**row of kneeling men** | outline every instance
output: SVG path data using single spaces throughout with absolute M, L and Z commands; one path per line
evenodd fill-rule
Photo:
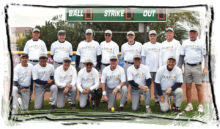
M 123 108 L 127 101 L 128 89 L 128 85 L 125 83 L 129 83 L 131 87 L 131 93 L 132 110 L 137 110 L 140 102 L 140 95 L 143 94 L 147 113 L 151 113 L 150 102 L 150 92 L 152 80 L 149 68 L 145 65 L 141 64 L 141 55 L 137 54 L 133 56 L 133 65 L 129 66 L 126 74 L 122 67 L 118 65 L 118 57 L 113 54 L 110 58 L 110 65 L 104 68 L 101 75 L 101 83 L 99 77 L 99 72 L 94 67 L 93 61 L 91 59 L 87 59 L 84 63 L 84 67 L 77 73 L 76 69 L 71 64 L 71 58 L 66 56 L 63 60 L 63 64 L 54 70 L 54 66 L 47 63 L 48 58 L 46 54 L 42 53 L 39 58 L 39 63 L 34 66 L 28 62 L 28 54 L 23 53 L 20 59 L 21 63 L 16 66 L 14 70 L 13 87 L 13 111 L 17 110 L 19 103 L 18 99 L 22 102 L 20 106 L 22 110 L 27 110 L 29 107 L 30 99 L 33 89 L 33 82 L 35 83 L 34 92 L 34 109 L 41 109 L 44 101 L 44 94 L 46 91 L 50 91 L 50 104 L 53 112 L 58 108 L 63 108 L 65 105 L 65 100 L 70 103 L 73 109 L 77 108 L 75 102 L 78 88 L 79 94 L 79 108 L 85 108 L 90 98 L 94 109 L 97 109 L 102 96 L 107 103 L 107 109 L 110 110 L 116 107 L 116 96 L 120 91 L 120 100 L 119 111 L 123 111 Z M 170 56 L 167 61 L 166 65 L 160 67 L 156 75 L 154 83 L 158 92 L 160 109 L 164 112 L 168 111 L 170 108 L 170 96 L 175 96 L 174 103 L 174 111 L 179 112 L 181 106 L 183 93 L 181 86 L 183 82 L 182 70 L 176 66 L 176 56 Z

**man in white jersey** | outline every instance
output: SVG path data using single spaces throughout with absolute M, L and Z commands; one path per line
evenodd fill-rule
M 70 57 L 64 57 L 63 60 L 63 65 L 59 66 L 55 71 L 55 76 L 54 74 L 55 79 L 55 83 L 58 89 L 57 100 L 57 107 L 59 108 L 63 108 L 65 105 L 64 97 L 71 105 L 72 109 L 74 109 L 76 108 L 75 101 L 77 92 L 76 87 L 77 74 L 76 69 L 72 66 L 71 65 L 71 61 Z
M 29 58 L 29 62 L 34 65 L 38 64 L 39 60 L 39 55 L 42 53 L 46 53 L 47 55 L 47 49 L 45 44 L 44 41 L 43 42 L 40 38 L 39 40 L 40 34 L 40 30 L 38 28 L 34 28 L 36 29 L 33 29 L 32 34 L 32 39 L 28 40 L 25 45 L 23 52 L 28 54 Z
M 41 55 L 40 53 L 39 60 L 40 62 L 34 66 L 32 73 L 33 73 L 33 79 L 35 83 L 35 89 L 34 87 L 35 92 L 35 96 L 34 107 L 36 109 L 41 109 L 43 104 L 44 96 L 45 92 L 49 91 L 51 92 L 50 99 L 50 104 L 52 108 L 52 111 L 55 111 L 55 106 L 57 98 L 57 88 L 55 84 L 54 86 L 54 69 L 53 65 L 47 63 L 48 58 L 47 55 L 48 54 L 43 53 Z
M 175 103 L 174 101 L 175 106 L 176 107 L 172 109 L 177 113 L 180 113 L 180 108 L 182 103 L 183 95 L 183 91 L 181 87 L 181 86 L 183 82 L 183 77 L 182 72 L 180 68 L 176 66 L 176 57 L 174 56 L 170 56 L 172 57 L 168 57 L 167 64 L 168 65 L 161 66 L 158 70 L 156 75 L 155 84 L 156 89 L 157 87 L 157 92 L 159 96 L 160 100 L 160 108 L 162 112 L 166 112 L 170 110 L 170 96 L 175 96 Z
M 159 67 L 160 50 L 161 44 L 157 42 L 157 34 L 155 30 L 151 30 L 149 33 L 149 39 L 150 41 L 146 43 L 143 44 L 145 45 L 143 45 L 141 54 L 142 56 L 142 63 L 146 65 L 150 69 L 150 73 L 153 81 L 155 81 L 156 73 Z M 159 100 L 155 86 L 154 87 L 155 104 L 158 105 L 159 105 Z
M 59 66 L 62 65 L 63 61 L 63 58 L 69 56 L 71 59 L 72 55 L 72 44 L 64 39 L 66 39 L 66 31 L 64 30 L 59 30 L 57 35 L 58 39 L 58 40 L 52 43 L 50 53 L 51 51 L 51 56 L 54 61 L 54 65 L 55 69 Z
M 132 31 L 128 31 L 127 33 L 127 37 L 126 37 L 128 41 L 128 42 L 123 44 L 121 48 L 121 57 L 124 61 L 124 65 L 125 75 L 127 72 L 127 68 L 132 65 L 133 65 L 133 56 L 137 54 L 141 54 L 142 46 L 143 45 L 139 42 L 135 41 L 135 33 Z
M 102 65 L 101 66 L 101 70 L 103 70 L 106 66 L 110 65 L 110 58 L 113 54 L 114 55 L 118 56 L 119 54 L 119 48 L 118 44 L 113 41 L 112 40 L 112 31 L 110 30 L 106 30 L 104 35 L 105 39 L 105 41 L 101 42 L 100 46 L 102 54 L 102 58 L 101 61 Z
M 125 86 L 126 80 L 125 73 L 123 68 L 122 67 L 118 65 L 118 60 L 117 56 L 114 55 L 110 57 L 110 65 L 104 68 L 102 73 L 101 82 L 101 88 L 102 86 L 104 100 L 107 101 L 108 105 L 108 110 L 110 111 L 112 107 L 115 107 L 116 105 L 116 97 L 118 92 L 122 93 L 121 94 L 120 104 L 119 107 L 119 111 L 123 111 L 123 108 L 125 104 L 127 97 L 128 90 L 126 84 Z
M 100 101 L 102 96 L 102 92 L 98 91 L 99 85 L 99 73 L 93 66 L 93 61 L 91 59 L 87 59 L 85 62 L 85 68 L 81 69 L 78 74 L 77 81 L 77 89 L 79 90 L 80 94 L 79 104 L 80 108 L 85 108 L 89 101 L 90 96 L 88 95 L 91 95 L 91 100 L 93 108 L 93 109 L 97 109 L 97 107 Z
M 150 104 L 150 88 L 152 81 L 150 74 L 149 68 L 141 63 L 141 55 L 139 54 L 135 55 L 134 55 L 133 59 L 134 65 L 130 66 L 127 70 L 127 77 L 128 81 L 131 86 L 131 90 L 132 106 L 132 110 L 134 110 L 134 111 L 138 109 L 140 97 L 140 94 L 144 94 L 145 103 L 146 109 L 146 113 L 151 113 Z
M 173 28 L 170 28 L 170 27 L 166 29 L 166 36 L 167 40 L 163 42 L 162 42 L 161 46 L 160 55 L 159 66 L 162 66 L 167 64 L 167 61 L 168 57 L 173 56 L 175 56 L 177 60 L 176 61 L 178 62 L 176 62 L 178 65 L 179 58 L 181 47 L 180 42 L 178 40 L 174 39 L 174 35 L 175 35 Z
M 93 61 L 94 66 L 98 69 L 100 69 L 101 65 L 101 50 L 98 42 L 94 40 L 93 39 L 93 30 L 91 29 L 87 29 L 85 33 L 86 40 L 82 41 L 78 44 L 76 55 L 76 67 L 77 71 L 82 68 L 84 67 L 84 62 L 88 59 L 92 59 Z
M 193 110 L 191 95 L 192 84 L 193 82 L 195 83 L 198 95 L 198 99 L 199 103 L 198 110 L 199 112 L 203 112 L 203 107 L 202 102 L 203 104 L 203 98 L 202 81 L 202 74 L 206 75 L 205 74 L 207 73 L 208 63 L 208 58 L 206 54 L 206 47 L 204 42 L 199 39 L 198 38 L 198 30 L 196 27 L 192 27 L 189 32 L 189 37 L 190 39 L 183 42 L 178 65 L 181 69 L 184 61 L 185 61 L 184 74 L 184 83 L 186 83 L 186 95 L 188 104 L 186 108 L 185 107 L 185 111 L 189 111 Z M 202 65 L 201 65 L 203 58 L 204 55 L 205 62 L 205 66 L 203 70 L 202 69 Z
M 32 71 L 33 65 L 29 63 L 28 62 L 28 54 L 24 53 L 23 53 L 20 58 L 21 63 L 16 66 L 14 70 L 13 85 L 13 89 L 12 93 L 13 99 L 13 110 L 16 112 L 18 105 L 18 93 L 21 97 L 21 106 L 20 104 L 21 110 L 27 110 L 29 106 L 30 95 L 30 91 L 32 87 L 33 89 Z

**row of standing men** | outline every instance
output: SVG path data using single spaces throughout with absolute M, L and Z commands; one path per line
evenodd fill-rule
M 135 33 L 132 31 L 127 32 L 127 38 L 128 42 L 122 45 L 121 50 L 121 58 L 123 58 L 124 64 L 124 72 L 127 77 L 124 81 L 128 83 L 123 84 L 124 80 L 113 80 L 118 79 L 123 72 L 120 69 L 118 73 L 113 71 L 110 57 L 118 56 L 119 52 L 119 47 L 112 39 L 112 30 L 106 30 L 104 35 L 106 40 L 100 44 L 93 40 L 93 32 L 90 28 L 85 31 L 86 40 L 79 43 L 76 54 L 76 70 L 84 69 L 86 71 L 87 67 L 85 69 L 86 64 L 92 64 L 97 70 L 102 69 L 102 79 L 106 72 L 105 80 L 101 79 L 101 86 L 103 91 L 97 89 L 95 85 L 89 90 L 88 87 L 93 80 L 92 78 L 85 78 L 86 72 L 83 72 L 81 81 L 85 81 L 80 85 L 87 85 L 84 89 L 77 87 L 80 92 L 80 100 L 81 107 L 86 104 L 85 100 L 87 101 L 91 89 L 95 91 L 92 95 L 92 99 L 93 103 L 99 103 L 100 97 L 101 97 L 100 92 L 104 95 L 104 100 L 108 101 L 108 109 L 115 106 L 113 101 L 115 96 L 113 94 L 121 90 L 121 100 L 119 108 L 122 111 L 127 98 L 127 93 L 126 89 L 129 83 L 132 88 L 131 92 L 132 102 L 132 109 L 137 110 L 137 105 L 139 102 L 141 92 L 145 95 L 146 112 L 150 113 L 151 111 L 149 105 L 150 94 L 142 91 L 150 91 L 151 82 L 155 83 L 155 88 L 154 92 L 155 98 L 155 103 L 162 105 L 165 99 L 167 103 L 169 97 L 164 97 L 167 95 L 175 95 L 173 109 L 178 112 L 182 101 L 181 95 L 178 96 L 173 93 L 177 90 L 180 95 L 182 89 L 180 87 L 182 84 L 180 77 L 179 72 L 160 72 L 163 66 L 168 66 L 163 68 L 165 71 L 168 70 L 169 62 L 173 68 L 178 70 L 170 70 L 173 71 L 181 71 L 176 65 L 177 63 L 180 68 L 182 66 L 184 58 L 186 63 L 184 74 L 184 81 L 187 85 L 188 91 L 191 90 L 191 86 L 192 82 L 195 82 L 198 91 L 200 91 L 199 98 L 199 106 L 198 111 L 203 112 L 201 87 L 202 79 L 202 74 L 201 65 L 202 59 L 206 54 L 205 45 L 201 40 L 197 39 L 198 33 L 198 29 L 194 27 L 190 29 L 189 34 L 190 39 L 185 41 L 181 47 L 180 42 L 174 39 L 174 31 L 171 27 L 166 29 L 166 34 L 167 40 L 161 44 L 156 41 L 157 35 L 156 31 L 152 30 L 149 33 L 149 42 L 143 45 L 135 40 Z M 49 87 L 55 91 L 57 90 L 58 95 L 56 97 L 56 92 L 51 93 L 51 103 L 53 110 L 56 102 L 58 107 L 62 107 L 64 103 L 63 99 L 65 95 L 72 96 L 74 98 L 76 90 L 73 86 L 66 82 L 62 82 L 68 77 L 65 71 L 57 70 L 58 69 L 64 69 L 65 58 L 72 56 L 72 47 L 70 43 L 65 40 L 66 36 L 66 32 L 63 30 L 58 31 L 58 40 L 51 44 L 51 55 L 54 61 L 54 66 L 60 76 L 59 80 L 63 83 L 57 84 L 55 71 L 55 83 L 59 89 L 59 86 L 68 87 L 61 90 L 60 94 L 64 94 L 60 98 L 59 92 L 54 85 L 54 81 L 49 81 L 44 79 L 43 73 L 47 73 L 42 68 L 38 68 L 35 66 L 37 70 L 33 70 L 33 78 L 35 85 L 35 109 L 41 108 L 43 96 L 47 88 L 43 88 L 44 85 L 50 85 Z M 40 29 L 34 29 L 32 34 L 33 38 L 27 42 L 23 52 L 28 54 L 28 61 L 34 65 L 40 65 L 39 61 L 40 53 L 46 53 L 47 51 L 46 47 L 43 41 L 39 39 L 40 33 Z M 193 110 L 189 94 L 187 99 L 188 104 L 185 110 L 188 111 Z M 75 107 L 75 100 L 67 97 L 67 100 L 72 103 L 72 106 Z M 130 70 L 131 77 L 129 78 L 128 68 L 133 65 L 135 69 Z M 142 64 L 136 67 L 134 63 L 140 59 Z M 139 66 L 144 67 L 149 70 L 139 70 Z M 161 110 L 166 111 L 166 106 L 161 106 Z M 17 78 L 15 85 L 20 85 Z M 206 72 L 207 68 L 206 66 L 202 72 Z M 39 74 L 37 79 L 34 75 L 35 74 Z M 119 86 L 111 83 L 120 83 Z M 159 79 L 156 81 L 155 79 L 157 75 Z M 147 76 L 148 71 L 151 76 Z M 19 90 L 17 87 L 16 95 Z M 110 96 L 110 90 L 113 96 Z M 62 68 L 58 67 L 62 64 Z M 111 59 L 114 60 L 119 60 L 117 59 Z

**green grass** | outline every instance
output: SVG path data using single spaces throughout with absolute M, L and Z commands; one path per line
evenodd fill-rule
M 182 126 L 186 125 L 194 121 L 188 121 L 191 119 L 195 119 L 197 116 L 203 118 L 201 117 L 205 114 L 199 114 L 197 110 L 198 102 L 196 101 L 192 102 L 194 109 L 194 110 L 189 112 L 185 112 L 180 115 L 178 115 L 171 111 L 164 113 L 160 112 L 160 107 L 154 105 L 154 101 L 152 99 L 151 104 L 152 114 L 146 114 L 145 111 L 145 105 L 143 100 L 141 101 L 141 105 L 137 111 L 132 111 L 131 108 L 131 101 L 128 101 L 124 108 L 124 112 L 118 112 L 117 109 L 114 113 L 110 112 L 107 111 L 107 103 L 100 103 L 100 104 L 97 110 L 93 110 L 91 104 L 89 105 L 91 106 L 84 109 L 79 109 L 78 102 L 77 100 L 76 103 L 77 109 L 75 110 L 71 109 L 71 106 L 68 102 L 63 109 L 56 109 L 56 112 L 51 112 L 51 107 L 49 103 L 49 99 L 44 101 L 42 109 L 38 110 L 34 110 L 34 101 L 32 100 L 29 107 L 29 110 L 25 111 L 23 111 L 19 110 L 17 114 L 13 115 L 12 116 L 13 119 L 17 121 L 42 121 L 54 119 L 60 119 L 54 121 L 59 121 L 63 124 L 82 124 L 86 122 L 89 123 L 99 122 L 103 121 L 108 122 L 122 122 L 152 124 L 168 125 L 169 124 L 181 125 Z M 183 111 L 187 104 L 187 103 L 183 101 L 181 108 Z M 177 118 L 186 119 L 186 121 L 178 121 L 176 120 Z M 119 106 L 119 100 L 116 101 L 117 107 Z M 167 119 L 163 119 L 166 118 L 170 118 L 173 120 Z
M 78 102 L 77 100 L 76 103 L 77 109 L 74 111 L 78 112 L 107 112 L 107 103 L 100 103 L 98 108 L 97 110 L 93 110 L 90 102 L 90 106 L 85 108 L 86 109 L 79 109 Z M 131 108 L 131 101 L 128 101 L 124 108 L 124 112 L 133 113 L 139 113 L 137 114 L 145 113 L 145 108 L 144 101 L 142 100 L 138 110 L 136 111 L 132 111 Z M 172 111 L 171 111 L 164 113 L 160 112 L 160 107 L 155 105 L 154 104 L 154 100 L 151 101 L 151 106 L 152 114 L 160 115 L 165 116 L 176 116 L 176 114 Z M 34 101 L 32 100 L 30 104 L 29 109 L 28 111 L 19 111 L 22 113 L 34 111 L 35 112 L 41 112 L 43 110 L 51 110 L 51 107 L 49 103 L 49 100 L 45 100 L 43 106 L 41 110 L 35 110 L 34 107 Z M 192 102 L 194 109 L 194 110 L 189 112 L 185 112 L 183 116 L 189 118 L 191 118 L 198 114 L 197 107 L 199 102 L 195 101 L 193 102 Z M 56 111 L 64 111 L 62 110 L 69 111 L 73 111 L 71 108 L 71 105 L 68 103 L 66 103 L 64 108 L 62 109 L 56 109 Z M 181 108 L 182 112 L 183 111 L 187 104 L 186 102 L 183 102 Z M 116 101 L 117 106 L 116 109 L 119 105 L 119 100 Z M 114 112 L 117 112 L 117 108 L 116 111 Z

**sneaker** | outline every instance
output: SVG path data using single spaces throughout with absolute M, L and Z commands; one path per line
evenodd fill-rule
M 178 114 L 182 112 L 181 111 L 180 107 L 175 107 L 175 108 L 174 112 Z
M 72 109 L 75 110 L 76 109 L 76 105 L 75 104 L 71 104 Z
M 123 112 L 123 107 L 119 107 L 119 112 Z
M 151 114 L 152 113 L 151 108 L 146 108 L 146 113 Z
M 55 105 L 51 105 L 51 111 L 54 112 L 56 111 Z
M 192 104 L 188 104 L 186 108 L 184 109 L 186 112 L 194 110 L 193 109 L 193 108 Z
M 203 113 L 204 112 L 203 109 L 203 105 L 200 104 L 198 107 L 198 112 Z

